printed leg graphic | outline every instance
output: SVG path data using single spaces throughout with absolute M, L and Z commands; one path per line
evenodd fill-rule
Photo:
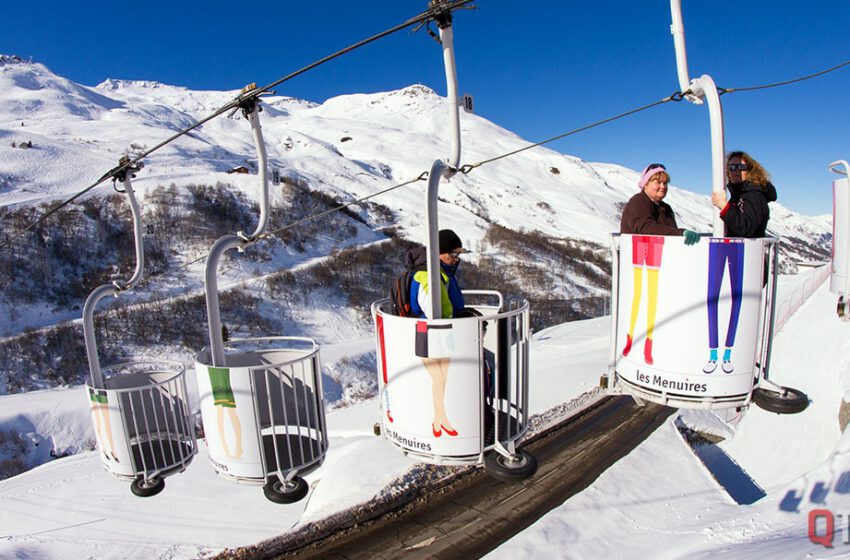
M 235 443 L 236 447 L 234 454 L 234 459 L 241 459 L 243 452 L 241 423 L 235 408 L 228 408 L 228 415 L 234 430 Z
M 456 436 L 457 432 L 449 421 L 446 414 L 445 407 L 445 391 L 448 373 L 450 358 L 421 358 L 423 363 L 431 378 L 432 384 L 432 399 L 434 412 L 432 423 L 432 432 L 435 437 L 440 437 L 443 431 L 450 436 Z
M 731 352 L 735 341 L 742 300 L 743 273 L 744 263 L 744 253 L 745 247 L 743 243 L 732 243 L 727 245 L 725 249 L 729 270 L 731 297 L 731 306 L 729 322 L 727 330 L 725 349 L 722 366 L 723 371 L 728 374 L 735 370 L 731 360 Z
M 644 356 L 645 362 L 651 366 L 654 362 L 652 354 L 652 344 L 657 308 L 659 274 L 659 270 L 655 269 L 647 269 L 648 300 L 647 311 L 647 333 L 644 345 Z
M 634 281 L 633 285 L 634 289 L 631 311 L 629 331 L 627 335 L 626 343 L 623 349 L 623 356 L 628 356 L 630 352 L 633 341 L 634 331 L 636 324 L 639 311 L 642 294 L 642 287 L 643 267 L 633 267 Z
M 210 367 L 209 372 L 210 380 L 216 412 L 216 420 L 223 453 L 230 459 L 240 459 L 243 453 L 242 442 L 241 423 L 237 415 L 235 398 L 231 384 L 229 368 Z M 227 435 L 224 424 L 224 409 L 228 410 L 228 417 L 233 428 L 236 448 L 235 453 L 231 453 L 231 449 L 227 442 Z
M 106 458 L 119 462 L 118 458 L 115 452 L 115 447 L 111 429 L 111 422 L 108 407 L 108 405 L 98 404 L 92 406 L 95 417 L 95 425 L 103 447 L 102 452 Z
M 712 373 L 716 370 L 717 364 L 717 348 L 710 348 L 710 354 L 709 359 L 705 366 L 703 367 L 703 371 L 708 374 Z
M 708 317 L 708 329 L 710 354 L 709 359 L 703 369 L 704 373 L 711 373 L 716 370 L 717 364 L 718 332 L 718 309 L 719 295 L 723 277 L 725 261 L 720 259 L 719 251 L 721 243 L 709 243 L 708 285 L 706 301 Z
M 223 453 L 229 458 L 234 458 L 230 451 L 230 448 L 227 442 L 227 436 L 224 425 L 224 408 L 220 406 L 216 406 L 216 419 L 218 432 L 221 443 Z
M 89 388 L 89 394 L 91 405 L 91 409 L 96 430 L 103 454 L 107 458 L 119 462 L 118 458 L 115 452 L 115 447 L 111 427 L 111 423 L 109 411 L 108 398 L 106 391 Z

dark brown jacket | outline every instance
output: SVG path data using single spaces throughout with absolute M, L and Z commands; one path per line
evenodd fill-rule
M 662 235 L 683 235 L 684 229 L 678 228 L 672 208 L 664 202 L 654 203 L 642 190 L 631 198 L 624 208 L 621 221 L 620 233 Z

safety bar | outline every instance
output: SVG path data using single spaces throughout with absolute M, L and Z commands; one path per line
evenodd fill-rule
M 845 263 L 845 283 L 843 293 L 845 311 L 848 304 L 848 297 L 850 297 L 850 250 L 845 250 L 845 254 L 836 257 L 844 259 Z M 850 166 L 847 161 L 842 159 L 831 163 L 827 168 L 832 172 L 850 178 Z M 838 166 L 843 166 L 844 170 L 839 169 Z M 850 179 L 848 181 L 848 188 L 850 188 Z M 835 215 L 833 218 L 834 222 L 837 218 Z M 833 244 L 836 242 L 833 238 Z
M 134 476 L 142 475 L 146 480 L 177 469 L 184 470 L 197 452 L 194 436 L 183 365 L 176 362 L 131 362 L 110 366 L 110 370 L 116 373 L 157 374 L 168 376 L 158 381 L 151 377 L 142 384 L 132 387 L 110 388 L 109 392 L 116 394 L 125 442 L 138 452 L 130 452 Z
M 141 216 L 137 200 L 131 184 L 131 180 L 134 171 L 141 169 L 142 164 L 126 168 L 114 178 L 122 181 L 129 201 L 133 223 L 136 263 L 134 274 L 125 284 L 116 281 L 111 284 L 100 285 L 92 291 L 86 300 L 83 310 L 83 327 L 86 352 L 89 364 L 92 387 L 101 389 L 104 385 L 104 380 L 97 352 L 94 324 L 94 314 L 96 307 L 101 300 L 110 295 L 117 297 L 124 291 L 128 290 L 135 286 L 142 277 L 144 266 L 144 248 L 142 234 Z M 124 157 L 121 162 L 126 164 Z
M 266 393 L 265 409 L 261 409 L 260 399 L 254 398 L 254 412 L 257 418 L 268 417 L 268 426 L 258 425 L 261 440 L 264 429 L 270 433 L 275 462 L 273 471 L 281 482 L 290 481 L 300 472 L 323 461 L 328 449 L 328 437 L 323 408 L 323 398 L 318 346 L 311 339 L 290 339 L 313 346 L 309 353 L 292 360 L 248 368 L 253 373 L 261 373 L 261 376 L 251 375 L 254 394 Z M 284 445 L 278 442 L 278 436 L 283 436 L 288 443 L 294 438 L 298 443 L 297 448 L 290 444 Z M 267 462 L 263 461 L 264 481 L 271 473 Z M 284 395 L 292 393 L 292 399 L 273 399 L 273 394 Z M 304 364 L 309 361 L 309 373 Z M 310 441 L 305 447 L 304 438 Z
M 696 104 L 701 104 L 703 99 L 707 99 L 710 117 L 712 156 L 712 192 L 724 192 L 725 184 L 724 162 L 725 158 L 724 131 L 722 108 L 718 91 L 713 79 L 707 73 L 694 80 L 689 80 L 689 75 L 684 30 L 684 25 L 681 8 L 681 0 L 670 0 L 672 21 L 671 30 L 673 36 L 677 63 L 677 74 L 681 92 L 691 92 L 685 95 L 686 99 Z M 713 206 L 713 237 L 723 237 L 723 224 L 717 208 Z
M 617 334 L 617 321 L 619 294 L 619 267 L 618 263 L 619 247 L 619 234 L 612 234 L 611 241 L 612 274 L 611 279 L 611 329 L 609 349 L 608 372 L 609 377 L 612 383 L 615 378 L 617 353 L 616 346 Z
M 762 303 L 764 307 L 761 314 L 762 320 L 761 337 L 759 351 L 759 370 L 758 375 L 761 380 L 768 380 L 774 335 L 776 324 L 776 298 L 778 279 L 778 238 L 772 237 L 766 239 L 766 249 L 768 253 L 768 288 Z
M 212 365 L 218 367 L 225 366 L 225 356 L 221 324 L 220 305 L 217 281 L 217 271 L 220 258 L 229 250 L 235 248 L 240 252 L 258 241 L 265 235 L 268 224 L 269 206 L 269 197 L 267 167 L 267 155 L 258 114 L 258 98 L 249 98 L 242 107 L 243 114 L 250 122 L 258 155 L 258 171 L 261 183 L 260 212 L 258 224 L 254 232 L 249 237 L 240 232 L 220 237 L 213 245 L 205 265 L 205 287 Z

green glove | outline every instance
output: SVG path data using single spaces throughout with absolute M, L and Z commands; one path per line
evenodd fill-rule
M 684 243 L 689 246 L 697 243 L 701 240 L 699 234 L 694 231 L 690 230 L 684 230 L 683 234 L 684 238 Z

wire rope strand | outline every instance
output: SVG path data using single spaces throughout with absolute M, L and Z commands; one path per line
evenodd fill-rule
M 472 164 L 463 165 L 460 170 L 464 173 L 468 174 L 472 169 L 488 164 L 552 142 L 590 129 L 663 104 L 672 101 L 677 101 L 682 98 L 676 99 L 676 94 L 660 100 L 593 123 L 592 123 L 570 131 L 526 146 L 510 152 Z
M 266 233 L 257 240 L 272 237 L 282 232 L 320 218 L 330 214 L 361 203 L 385 193 L 428 179 L 429 171 L 423 171 L 420 175 L 412 179 L 371 194 L 356 200 L 334 207 L 322 212 L 301 219 Z M 174 269 L 169 269 L 168 272 L 175 273 L 187 268 L 192 265 L 207 258 L 205 255 L 185 263 Z M 163 274 L 163 272 L 148 274 L 139 284 L 145 283 Z
M 755 86 L 735 88 L 725 88 L 724 93 L 751 91 L 759 90 L 783 86 L 801 82 L 810 79 L 824 75 L 844 67 L 850 65 L 850 59 L 834 66 L 808 75 L 793 79 L 779 82 Z
M 429 21 L 438 14 L 457 9 L 468 7 L 475 0 L 452 0 L 452 1 L 432 7 L 417 16 L 329 55 L 281 78 L 263 87 L 244 92 L 209 115 L 172 135 L 158 144 L 106 173 L 94 183 L 53 207 L 31 224 L 1 244 L 0 249 L 4 249 L 10 246 L 15 241 L 42 223 L 49 217 L 68 204 L 99 186 L 106 180 L 134 165 L 158 150 L 215 118 L 238 107 L 244 101 L 258 97 L 272 88 L 319 66 L 361 47 L 416 24 Z

